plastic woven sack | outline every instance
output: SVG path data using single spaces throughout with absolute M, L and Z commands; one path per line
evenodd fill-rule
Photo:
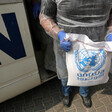
M 66 40 L 70 40 L 72 43 L 72 48 L 70 52 L 66 53 L 66 61 L 68 73 L 68 81 L 67 85 L 74 86 L 90 86 L 97 85 L 105 83 L 109 80 L 108 73 L 110 69 L 111 63 L 111 58 L 112 46 L 112 42 L 94 42 L 89 39 L 88 36 L 84 35 L 76 34 L 67 34 L 67 36 Z

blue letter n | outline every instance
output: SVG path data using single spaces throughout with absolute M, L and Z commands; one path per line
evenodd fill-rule
M 19 59 L 26 56 L 25 50 L 23 44 L 21 36 L 18 25 L 16 18 L 15 13 L 11 13 L 7 14 L 2 14 L 2 17 L 6 27 L 10 40 L 8 40 L 1 32 L 0 35 L 0 50 L 1 50 L 6 53 L 6 54 L 10 56 L 14 59 Z

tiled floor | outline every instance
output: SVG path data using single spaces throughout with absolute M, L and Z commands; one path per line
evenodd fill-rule
M 87 109 L 83 106 L 81 98 L 79 95 L 78 91 L 78 87 L 74 87 L 73 92 L 71 96 L 72 96 L 72 102 L 70 107 L 68 108 L 64 107 L 61 101 L 62 99 L 61 87 L 60 82 L 57 78 L 55 78 L 37 87 L 22 94 L 16 97 L 4 102 L 0 104 L 0 112 L 112 112 L 112 77 L 110 74 L 110 78 L 108 82 L 108 83 L 101 85 L 90 87 L 90 91 L 93 104 L 91 108 Z

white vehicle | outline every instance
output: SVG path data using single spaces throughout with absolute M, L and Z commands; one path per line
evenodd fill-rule
M 40 69 L 37 63 L 38 59 L 38 58 L 35 52 L 32 41 L 32 37 L 30 32 L 30 28 L 28 20 L 27 15 L 23 1 L 24 0 L 0 0 L 0 103 L 11 98 L 20 94 L 43 83 L 57 76 L 56 75 L 54 72 L 55 75 L 51 75 L 51 77 L 49 77 L 42 79 L 43 72 L 38 70 Z M 37 57 L 37 61 L 36 59 Z

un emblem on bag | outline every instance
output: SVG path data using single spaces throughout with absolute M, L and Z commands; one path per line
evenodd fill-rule
M 90 50 L 84 49 L 80 49 L 82 50 L 77 50 L 73 53 L 75 53 L 75 62 L 78 69 L 83 72 L 87 72 L 91 70 L 92 71 L 97 71 L 98 70 L 104 65 L 106 57 L 106 52 L 102 49 L 97 50 L 93 50 L 89 49 Z

